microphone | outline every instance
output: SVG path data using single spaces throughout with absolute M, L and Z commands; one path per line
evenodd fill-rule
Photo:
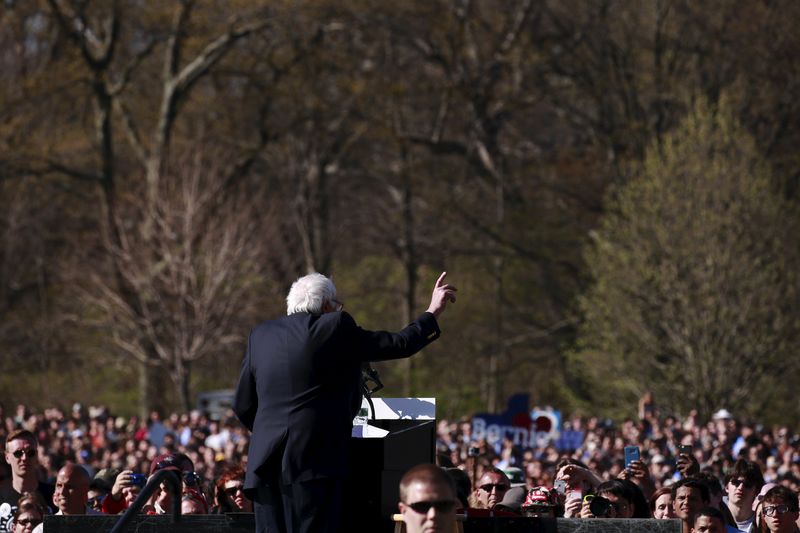
M 362 364 L 362 388 L 366 396 L 369 396 L 385 387 L 384 386 L 380 379 L 378 372 L 373 368 L 369 362 L 367 362 Z

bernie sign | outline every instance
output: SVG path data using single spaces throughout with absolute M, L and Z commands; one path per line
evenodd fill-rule
M 474 416 L 472 422 L 472 440 L 485 439 L 489 445 L 494 445 L 506 438 L 511 439 L 515 445 L 526 447 L 544 447 L 556 441 L 560 436 L 561 418 L 560 413 L 550 408 L 539 408 L 529 409 L 529 396 L 525 394 L 517 394 L 509 397 L 507 410 L 501 414 L 479 413 Z

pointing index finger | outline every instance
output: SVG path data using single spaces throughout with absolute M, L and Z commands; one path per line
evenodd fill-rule
M 440 287 L 442 284 L 447 274 L 446 270 L 445 272 L 444 270 L 437 280 L 436 285 L 436 287 Z

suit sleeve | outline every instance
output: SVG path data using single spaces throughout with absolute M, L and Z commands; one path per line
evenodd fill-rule
M 252 431 L 256 413 L 258 406 L 258 401 L 256 385 L 254 375 L 251 369 L 251 351 L 252 331 L 248 340 L 247 352 L 242 363 L 242 367 L 233 403 L 233 409 L 238 418 L 246 428 Z
M 369 362 L 403 358 L 413 355 L 432 342 L 440 337 L 440 332 L 437 321 L 433 314 L 425 312 L 410 324 L 398 332 L 376 331 L 371 331 L 360 328 L 349 314 L 342 312 L 342 324 L 353 351 L 362 362 Z

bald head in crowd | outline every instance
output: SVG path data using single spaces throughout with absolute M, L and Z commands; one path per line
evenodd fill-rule
M 86 514 L 87 510 L 86 506 L 88 499 L 88 493 L 91 480 L 89 475 L 86 470 L 82 467 L 73 463 L 66 463 L 59 471 L 56 479 L 55 492 L 53 497 L 54 503 L 59 509 L 57 514 L 64 515 L 81 515 Z
M 456 492 L 452 479 L 444 470 L 435 465 L 429 464 L 422 464 L 414 467 L 403 476 L 400 483 L 400 498 L 399 509 L 402 514 L 408 533 L 417 533 L 452 532 L 455 524 L 455 510 L 457 505 Z

